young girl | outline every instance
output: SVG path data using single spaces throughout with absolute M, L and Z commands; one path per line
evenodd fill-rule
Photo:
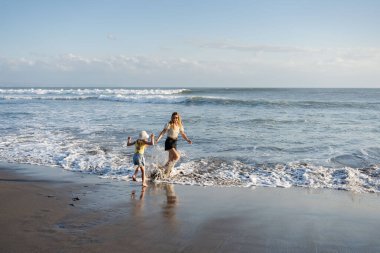
M 165 171 L 164 176 L 167 177 L 170 175 L 171 170 L 174 166 L 174 165 L 180 158 L 180 154 L 177 150 L 177 143 L 179 133 L 189 144 L 192 144 L 192 142 L 187 136 L 184 131 L 181 118 L 178 112 L 174 112 L 173 114 L 172 112 L 171 120 L 166 124 L 164 128 L 159 135 L 156 142 L 158 143 L 159 141 L 166 132 L 167 134 L 167 138 L 165 142 L 165 151 L 168 151 L 169 153 L 168 161 L 165 166 Z
M 150 137 L 150 142 L 146 141 L 149 137 L 146 131 L 142 131 L 139 135 L 139 139 L 135 141 L 131 142 L 131 137 L 128 137 L 127 147 L 128 146 L 136 145 L 135 146 L 135 152 L 133 156 L 133 162 L 136 167 L 134 174 L 132 177 L 133 181 L 136 181 L 136 177 L 138 172 L 139 167 L 141 169 L 142 177 L 142 186 L 147 186 L 146 182 L 145 181 L 145 160 L 144 155 L 145 147 L 150 145 L 154 145 L 154 134 L 152 133 Z

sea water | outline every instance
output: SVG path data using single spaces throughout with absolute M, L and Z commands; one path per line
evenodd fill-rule
M 168 181 L 180 184 L 252 187 L 257 186 L 288 187 L 293 186 L 340 189 L 362 192 L 380 192 L 380 89 L 203 89 L 193 88 L 163 89 L 77 88 L 44 89 L 36 88 L 4 89 L 0 90 L 0 161 L 53 166 L 72 171 L 97 174 L 102 177 L 129 180 L 133 172 L 132 157 L 135 148 L 125 146 L 128 135 L 135 139 L 141 130 L 158 135 L 175 111 L 181 114 L 186 134 L 193 142 L 192 146 L 180 137 L 178 143 L 181 159 L 176 165 Z M 163 138 L 157 145 L 146 149 L 147 171 L 151 171 L 159 164 L 165 164 L 167 157 Z

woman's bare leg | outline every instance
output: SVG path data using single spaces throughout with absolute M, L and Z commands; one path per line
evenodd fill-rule
M 178 151 L 174 148 L 173 148 L 169 150 L 169 157 L 168 161 L 165 166 L 166 168 L 165 173 L 165 177 L 168 177 L 170 175 L 171 171 L 175 164 L 180 158 L 180 155 Z

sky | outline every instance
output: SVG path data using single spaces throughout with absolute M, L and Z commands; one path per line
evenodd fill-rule
M 374 0 L 246 0 L 171 0 L 68 0 L 62 1 L 40 0 L 0 0 L 0 87 L 7 87 L 156 87 L 357 87 L 380 88 L 380 1 Z

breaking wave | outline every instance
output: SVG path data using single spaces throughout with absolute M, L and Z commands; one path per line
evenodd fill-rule
M 193 91 L 189 89 L 0 89 L 0 100 L 98 100 L 116 102 L 141 103 L 164 104 L 206 105 L 237 106 L 283 108 L 296 108 L 315 109 L 328 108 L 326 109 L 343 108 L 380 109 L 380 102 L 366 102 L 344 101 L 329 101 L 307 100 L 289 100 L 247 99 L 236 99 L 223 97 L 202 95 L 196 95 L 203 92 Z
M 186 89 L 89 89 L 38 89 L 32 88 L 30 89 L 0 89 L 0 94 L 7 95 L 51 95 L 60 95 L 81 96 L 104 95 L 108 95 L 112 94 L 117 95 L 170 95 L 183 93 L 190 90 Z

